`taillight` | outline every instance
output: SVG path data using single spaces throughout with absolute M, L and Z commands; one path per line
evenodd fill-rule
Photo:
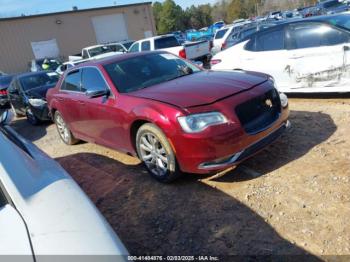
M 7 90 L 0 90 L 0 95 L 4 96 L 7 95 Z
M 223 42 L 221 48 L 221 50 L 224 50 L 225 49 L 227 45 L 226 42 Z
M 182 58 L 186 59 L 186 53 L 185 49 L 181 49 L 179 52 L 179 56 Z
M 212 59 L 210 62 L 211 65 L 215 65 L 220 63 L 223 61 L 219 59 Z

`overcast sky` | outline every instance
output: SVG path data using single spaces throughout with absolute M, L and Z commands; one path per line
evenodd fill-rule
M 119 5 L 135 3 L 142 2 L 149 2 L 145 0 L 82 0 L 0 0 L 0 16 L 5 17 L 18 16 L 22 14 L 29 15 L 44 13 L 64 11 L 71 10 L 72 6 L 76 6 L 80 9 L 115 5 Z M 183 8 L 189 7 L 189 6 L 216 2 L 216 0 L 175 0 L 175 2 Z

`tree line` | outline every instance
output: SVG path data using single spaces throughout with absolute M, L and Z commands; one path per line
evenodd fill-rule
M 190 29 L 199 29 L 210 25 L 217 21 L 223 20 L 227 23 L 231 23 L 236 19 L 245 18 L 249 18 L 265 14 L 271 11 L 284 10 L 288 10 L 313 5 L 318 1 L 316 0 L 219 0 L 214 5 L 206 4 L 195 6 L 193 5 L 185 9 L 175 3 L 174 0 L 166 0 L 163 2 L 154 2 L 153 7 L 153 12 L 156 24 L 156 27 L 158 34 L 163 34 L 174 31 Z

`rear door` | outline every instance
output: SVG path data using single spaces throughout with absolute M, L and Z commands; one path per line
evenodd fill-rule
M 16 209 L 10 204 L 10 200 L 5 195 L 4 187 L 2 185 L 0 180 L 0 244 L 0 256 L 7 255 L 23 255 L 20 260 L 23 261 L 33 261 L 33 256 L 27 231 L 26 226 L 22 218 Z M 0 172 L 6 172 L 2 171 L 0 167 Z
M 281 26 L 266 31 L 260 32 L 252 36 L 250 40 L 245 44 L 244 42 L 238 45 L 242 45 L 242 49 L 240 56 L 235 59 L 240 59 L 241 62 L 240 67 L 242 69 L 261 72 L 269 74 L 273 76 L 278 84 L 278 88 L 283 89 L 288 87 L 288 79 L 284 73 L 285 68 L 287 61 L 287 52 L 285 44 L 285 30 L 283 26 Z
M 302 91 L 306 88 L 312 88 L 316 90 L 322 89 L 332 91 L 332 88 L 337 88 L 350 85 L 350 78 L 349 65 L 350 61 L 349 57 L 350 49 L 350 34 L 340 29 L 321 23 L 316 23 L 307 22 L 289 25 L 287 33 L 288 43 L 288 62 L 286 66 L 286 72 L 290 78 L 290 88 Z

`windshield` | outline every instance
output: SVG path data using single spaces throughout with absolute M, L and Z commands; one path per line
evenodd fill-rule
M 25 76 L 20 79 L 21 85 L 24 91 L 26 91 L 39 87 L 49 85 L 54 85 L 58 82 L 59 76 L 55 73 L 39 73 L 41 74 L 37 74 Z
M 0 88 L 3 87 L 7 87 L 10 83 L 12 80 L 13 76 L 1 76 L 0 79 Z
M 176 78 L 199 72 L 201 71 L 200 69 L 186 61 L 174 55 L 165 53 L 163 54 L 149 54 L 132 58 L 125 60 L 109 64 L 104 66 L 105 69 L 120 93 L 127 93 L 172 80 Z
M 102 54 L 110 52 L 113 52 L 113 50 L 107 46 L 100 46 L 98 47 L 97 47 L 90 49 L 89 50 L 90 57 L 92 57 Z
M 155 43 L 155 49 L 161 49 L 175 47 L 180 45 L 177 39 L 173 36 L 168 36 L 170 37 L 163 37 L 155 40 L 154 45 Z
M 128 42 L 121 44 L 128 50 L 130 47 L 135 41 L 132 41 Z

